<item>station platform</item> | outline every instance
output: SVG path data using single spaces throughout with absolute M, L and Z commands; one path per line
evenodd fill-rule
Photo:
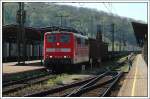
M 131 69 L 127 75 L 125 77 L 125 81 L 124 79 L 123 85 L 120 90 L 118 94 L 119 97 L 126 97 L 124 96 L 128 97 L 132 96 L 134 97 L 138 96 L 139 97 L 147 97 L 148 95 L 148 69 L 147 65 L 144 60 L 141 54 L 138 54 L 135 59 L 132 65 Z
M 43 68 L 45 67 L 41 66 L 40 62 L 42 61 L 40 60 L 34 60 L 32 61 L 28 61 L 24 62 L 27 64 L 23 66 L 20 65 L 16 65 L 17 63 L 18 62 L 14 62 L 2 63 L 3 67 L 2 65 L 3 75 L 5 75 L 14 74 L 24 72 L 35 70 L 45 69 Z

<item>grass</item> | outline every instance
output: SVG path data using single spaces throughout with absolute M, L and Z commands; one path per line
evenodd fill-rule
M 67 74 L 61 74 L 56 77 L 57 78 L 49 79 L 47 82 L 47 84 L 50 85 L 50 86 L 63 84 L 63 79 L 67 78 L 69 75 Z
M 103 68 L 107 67 L 111 70 L 118 71 L 128 72 L 128 68 L 129 68 L 128 64 L 125 63 L 125 64 L 118 66 L 117 62 L 118 63 L 120 63 L 126 60 L 127 56 L 122 56 L 124 57 L 114 59 L 106 62 L 102 64 Z
M 122 62 L 122 61 L 126 60 L 127 56 L 125 56 L 121 57 L 119 60 L 118 58 L 118 62 Z
M 126 64 L 124 65 L 119 67 L 113 70 L 119 71 L 126 72 L 128 72 L 129 68 L 128 64 Z

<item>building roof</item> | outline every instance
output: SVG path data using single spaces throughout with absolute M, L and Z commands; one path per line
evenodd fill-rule
M 140 47 L 142 47 L 144 43 L 144 41 L 147 41 L 148 33 L 148 24 L 135 22 L 132 22 L 132 27 L 133 25 L 134 32 L 136 39 L 137 42 Z
M 18 25 L 12 24 L 10 25 L 6 25 L 2 27 L 2 36 L 3 40 L 8 41 L 16 41 L 17 37 L 17 33 L 19 32 L 19 28 Z M 40 32 L 36 30 L 36 28 L 29 27 L 25 27 L 25 31 L 27 39 L 30 40 L 39 40 L 40 38 L 40 34 L 37 32 Z
M 64 31 L 77 33 L 82 34 L 84 34 L 78 31 L 73 28 L 69 27 L 61 27 L 57 26 L 53 26 L 51 27 L 43 27 L 39 28 L 27 27 L 24 28 L 25 30 L 27 41 L 40 41 L 42 36 L 43 39 L 43 37 L 45 32 L 58 31 Z M 19 31 L 19 26 L 14 24 L 9 24 L 11 25 L 6 25 L 2 27 L 2 32 L 3 36 L 2 37 L 4 41 L 12 41 L 16 42 L 17 38 L 17 34 Z

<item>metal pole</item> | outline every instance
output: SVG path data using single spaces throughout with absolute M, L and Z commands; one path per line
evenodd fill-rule
M 119 51 L 121 51 L 121 39 L 122 31 L 119 36 Z
M 17 19 L 16 19 L 19 25 L 18 28 L 17 39 L 17 43 L 18 55 L 18 59 L 17 60 L 19 65 L 20 63 L 20 34 L 21 32 L 20 27 L 21 29 L 20 20 L 21 22 L 20 18 L 21 16 L 20 15 L 21 7 L 21 3 L 19 3 L 19 10 L 17 12 L 17 16 L 16 14 Z
M 26 37 L 24 28 L 25 18 L 24 3 L 23 2 L 19 2 L 19 9 L 17 13 L 17 21 L 19 25 L 19 31 L 17 37 L 18 52 L 18 63 L 19 65 L 21 60 L 20 59 L 20 51 L 22 54 L 22 51 L 20 49 L 21 45 L 20 47 L 20 43 L 24 44 L 23 45 L 23 60 L 22 60 L 25 65 L 26 51 L 26 39 L 25 35 Z
M 102 42 L 102 38 L 101 25 L 99 24 L 97 24 L 97 32 L 96 39 L 101 42 Z
M 4 22 L 5 18 L 4 11 L 4 1 L 2 4 L 2 27 L 5 23 Z M 4 42 L 6 41 L 2 40 L 2 48 L 4 48 Z M 2 49 L 2 54 L 4 50 L 5 49 Z M 7 60 L 7 58 L 4 59 Z
M 114 53 L 114 24 L 112 24 L 112 50 Z
M 21 9 L 22 16 L 21 21 L 22 19 L 22 33 L 23 47 L 23 62 L 25 65 L 26 55 L 26 38 L 24 26 L 25 21 L 24 17 L 25 19 L 25 15 L 24 12 L 25 14 L 24 7 L 24 3 L 22 3 L 22 9 L 21 7 L 22 11 Z
M 63 25 L 63 21 L 62 23 L 63 19 L 63 18 L 70 17 L 68 16 L 60 15 L 55 17 L 60 17 L 60 25 L 62 28 Z
M 102 35 L 102 39 L 105 43 L 105 39 L 104 26 L 104 21 L 102 16 L 102 31 L 103 37 Z
M 94 37 L 94 32 L 93 29 L 94 31 L 93 26 L 94 28 L 93 23 L 93 15 L 91 18 L 91 23 L 92 35 L 93 39 Z
M 42 58 L 42 40 L 43 36 L 41 32 L 40 31 L 41 36 L 40 34 L 41 38 L 40 36 L 41 40 L 40 48 L 41 60 L 41 65 L 43 65 Z
M 62 28 L 62 16 L 60 16 L 60 22 Z
M 124 41 L 125 43 L 124 36 L 125 36 L 123 32 L 122 39 L 122 51 L 124 51 Z
M 4 24 L 5 17 L 4 14 L 4 1 L 2 4 L 2 27 Z

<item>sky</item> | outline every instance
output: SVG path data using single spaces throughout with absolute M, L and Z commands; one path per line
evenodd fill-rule
M 148 13 L 147 3 L 144 3 L 140 2 L 138 3 L 60 3 L 58 4 L 65 5 L 70 5 L 78 7 L 85 7 L 99 10 L 100 12 L 100 10 L 106 12 L 116 14 L 120 16 L 131 18 L 136 19 L 134 20 L 139 20 L 143 21 L 147 23 L 147 11 Z

